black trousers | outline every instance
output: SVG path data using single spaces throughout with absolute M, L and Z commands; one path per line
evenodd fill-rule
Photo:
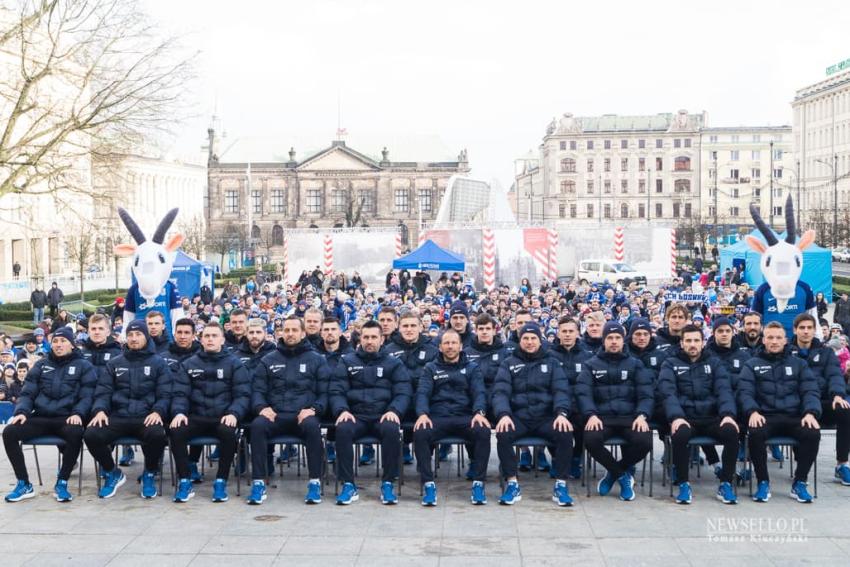
M 146 472 L 158 472 L 167 440 L 167 436 L 163 425 L 144 426 L 144 417 L 130 418 L 120 418 L 110 417 L 108 425 L 100 427 L 88 427 L 85 432 L 84 439 L 89 451 L 104 471 L 112 471 L 116 467 L 112 454 L 111 447 L 119 437 L 135 437 L 140 439 L 144 458 L 144 467 Z
M 687 444 L 692 437 L 701 436 L 707 436 L 715 438 L 723 446 L 721 481 L 731 483 L 734 475 L 738 448 L 738 431 L 730 424 L 720 425 L 720 418 L 711 418 L 707 419 L 687 419 L 691 426 L 683 425 L 671 436 L 672 450 L 672 462 L 675 467 L 677 482 L 689 482 L 689 462 L 690 451 Z
M 823 403 L 820 423 L 822 427 L 836 428 L 836 459 L 838 463 L 847 463 L 850 450 L 850 410 L 842 408 L 833 409 L 831 401 L 827 403 Z
M 497 450 L 502 475 L 506 478 L 516 477 L 517 473 L 517 459 L 513 445 L 516 440 L 526 436 L 542 437 L 548 441 L 547 446 L 555 449 L 552 465 L 556 478 L 560 480 L 565 480 L 569 478 L 570 468 L 573 449 L 573 433 L 557 431 L 553 426 L 554 416 L 541 421 L 525 422 L 513 418 L 515 430 L 497 433 Z
M 463 437 L 467 442 L 467 446 L 472 448 L 472 454 L 473 480 L 482 481 L 486 479 L 487 466 L 490 454 L 490 429 L 482 426 L 471 427 L 471 417 L 436 417 L 432 418 L 433 427 L 420 429 L 414 432 L 414 447 L 417 463 L 417 469 L 422 483 L 434 481 L 434 476 L 431 456 L 433 443 L 442 437 L 451 436 Z
M 355 422 L 345 421 L 336 426 L 336 432 L 337 474 L 340 481 L 354 483 L 354 477 L 353 461 L 354 455 L 354 440 L 367 435 L 372 435 L 381 439 L 381 451 L 383 470 L 382 477 L 383 481 L 394 481 L 398 476 L 401 444 L 399 424 L 390 421 L 378 422 L 366 422 L 359 419 Z
M 63 439 L 65 443 L 62 453 L 62 461 L 58 476 L 59 480 L 68 480 L 73 469 L 76 464 L 81 451 L 84 429 L 82 425 L 71 425 L 66 423 L 66 417 L 42 417 L 34 416 L 28 418 L 24 424 L 7 425 L 3 432 L 3 440 L 7 456 L 12 466 L 17 479 L 29 482 L 29 479 L 22 448 L 20 442 L 47 435 L 54 435 Z
M 628 468 L 644 459 L 650 450 L 652 442 L 652 431 L 639 432 L 632 429 L 633 418 L 607 416 L 599 416 L 603 423 L 603 429 L 595 431 L 584 430 L 584 441 L 586 449 L 596 461 L 602 465 L 614 478 L 618 478 L 626 472 Z M 623 437 L 627 443 L 621 450 L 621 457 L 619 461 L 614 458 L 612 452 L 605 446 L 605 442 L 612 437 Z
M 820 430 L 803 427 L 801 423 L 801 417 L 772 415 L 765 416 L 766 420 L 763 426 L 749 429 L 749 451 L 756 477 L 758 481 L 769 480 L 767 464 L 766 441 L 769 437 L 781 435 L 793 437 L 800 444 L 795 453 L 797 458 L 797 467 L 794 473 L 794 480 L 806 481 L 809 471 L 817 456 L 820 440 Z
M 171 440 L 171 450 L 173 455 L 178 476 L 181 479 L 188 479 L 190 474 L 189 468 L 190 452 L 187 442 L 194 437 L 207 436 L 216 437 L 219 441 L 220 454 L 216 478 L 227 480 L 236 450 L 236 428 L 227 426 L 222 423 L 220 418 L 203 417 L 189 415 L 187 425 L 168 430 Z
M 277 435 L 294 435 L 302 438 L 307 452 L 307 463 L 308 473 L 311 479 L 321 478 L 323 457 L 323 450 L 319 420 L 314 416 L 307 417 L 299 425 L 296 414 L 278 414 L 273 422 L 262 416 L 257 416 L 251 424 L 250 429 L 250 436 L 252 471 L 252 479 L 259 480 L 265 479 L 268 475 L 267 467 L 269 451 L 268 439 Z

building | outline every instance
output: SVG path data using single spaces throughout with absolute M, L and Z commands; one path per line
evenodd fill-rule
M 595 117 L 576 117 L 566 114 L 550 123 L 537 153 L 517 160 L 514 196 L 517 200 L 518 218 L 533 222 L 566 219 L 572 221 L 598 221 L 668 220 L 673 222 L 696 215 L 700 202 L 702 189 L 700 173 L 701 157 L 698 146 L 700 133 L 706 122 L 706 114 L 692 114 L 680 109 L 677 113 L 635 116 L 604 115 Z
M 209 246 L 244 250 L 250 255 L 254 247 L 271 260 L 279 260 L 283 254 L 283 236 L 286 229 L 302 228 L 379 227 L 399 227 L 405 247 L 417 241 L 420 212 L 423 223 L 432 223 L 439 208 L 442 196 L 452 175 L 469 173 L 466 150 L 461 151 L 456 161 L 391 161 L 389 149 L 384 148 L 378 160 L 350 147 L 342 140 L 333 141 L 329 146 L 298 161 L 294 148 L 289 150 L 289 160 L 268 162 L 224 162 L 219 159 L 215 129 L 209 128 L 208 196 L 205 214 L 207 222 Z M 228 251 L 212 250 L 215 257 Z M 235 232 L 234 242 L 227 242 Z
M 835 72 L 834 66 L 827 70 L 827 78 L 797 91 L 792 102 L 793 122 L 793 143 L 794 159 L 798 161 L 803 188 L 801 196 L 802 200 L 803 224 L 808 228 L 815 228 L 819 234 L 818 240 L 827 244 L 835 242 L 832 236 L 834 224 L 838 232 L 838 241 L 847 246 L 850 226 L 850 183 L 846 180 L 850 170 L 850 71 Z
M 464 176 L 457 175 L 450 178 L 433 226 L 445 226 L 453 224 L 486 223 L 516 223 L 515 215 L 509 204 L 507 195 L 495 184 Z

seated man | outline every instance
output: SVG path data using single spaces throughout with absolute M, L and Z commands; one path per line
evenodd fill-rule
M 507 481 L 504 492 L 499 502 L 504 505 L 511 505 L 521 500 L 521 491 L 517 478 L 517 461 L 513 445 L 516 440 L 525 436 L 540 436 L 547 440 L 549 446 L 555 448 L 553 462 L 555 481 L 552 499 L 560 506 L 571 506 L 573 501 L 569 494 L 566 482 L 569 476 L 573 445 L 572 425 L 568 419 L 572 406 L 569 383 L 558 359 L 542 347 L 543 338 L 539 326 L 534 322 L 524 324 L 518 333 L 518 347 L 500 366 L 494 383 L 492 399 L 493 411 L 497 419 L 497 447 L 501 471 Z
M 748 418 L 749 434 L 749 451 L 758 483 L 757 490 L 753 497 L 756 502 L 767 502 L 771 496 L 766 453 L 766 441 L 770 436 L 785 435 L 793 437 L 799 444 L 796 450 L 797 464 L 790 496 L 804 503 L 811 503 L 813 499 L 807 489 L 807 475 L 817 456 L 820 439 L 820 426 L 818 421 L 822 408 L 817 380 L 806 362 L 791 353 L 788 347 L 783 324 L 773 320 L 764 327 L 763 344 L 744 365 L 740 373 L 737 393 L 740 413 Z
M 95 393 L 92 411 L 95 415 L 85 433 L 84 440 L 90 452 L 105 474 L 105 481 L 99 493 L 100 498 L 111 498 L 127 478 L 114 464 L 111 448 L 117 438 L 130 436 L 140 439 L 144 457 L 144 470 L 141 480 L 141 497 L 148 499 L 156 497 L 157 491 L 155 479 L 167 441 L 163 418 L 169 414 L 172 385 L 172 375 L 165 360 L 155 353 L 155 343 L 150 337 L 144 320 L 136 319 L 127 324 L 127 341 L 122 355 L 111 359 L 107 364 L 106 371 L 100 375 Z
M 55 488 L 55 499 L 60 502 L 70 502 L 73 498 L 68 489 L 68 480 L 80 454 L 83 436 L 83 419 L 87 418 L 91 405 L 91 401 L 98 375 L 91 363 L 83 359 L 78 349 L 74 347 L 73 331 L 67 327 L 61 327 L 52 336 L 51 349 L 45 358 L 35 363 L 27 376 L 12 417 L 2 433 L 7 456 L 13 468 L 17 481 L 15 488 L 4 498 L 8 502 L 14 502 L 35 497 L 35 492 L 30 482 L 20 442 L 44 435 L 54 435 L 62 438 L 65 442 Z
M 486 504 L 484 484 L 490 452 L 490 424 L 486 417 L 486 393 L 483 377 L 477 365 L 468 361 L 466 354 L 461 351 L 462 346 L 459 334 L 453 329 L 448 329 L 440 336 L 439 353 L 436 359 L 426 365 L 423 374 L 419 379 L 416 395 L 416 413 L 418 417 L 414 429 L 414 442 L 417 464 L 423 486 L 422 505 L 435 506 L 437 502 L 437 491 L 434 479 L 431 456 L 434 441 L 446 436 L 462 436 L 471 444 L 474 469 L 471 502 L 478 505 Z
M 576 393 L 579 408 L 585 421 L 584 441 L 586 450 L 608 471 L 597 485 L 598 493 L 603 496 L 609 493 L 615 481 L 619 482 L 621 499 L 627 501 L 635 499 L 634 480 L 631 468 L 643 459 L 651 449 L 652 434 L 647 421 L 654 405 L 653 374 L 635 357 L 624 350 L 625 330 L 618 322 L 610 321 L 604 325 L 602 347 L 596 355 L 585 361 L 577 380 Z M 605 447 L 605 441 L 614 436 L 623 437 L 627 443 L 622 449 L 622 455 L 619 461 L 614 458 L 610 450 Z
M 392 505 L 397 503 L 393 482 L 399 475 L 400 442 L 400 417 L 404 415 L 411 400 L 412 393 L 410 377 L 403 363 L 381 351 L 382 336 L 380 323 L 368 321 L 361 328 L 360 345 L 354 353 L 343 355 L 330 382 L 329 395 L 332 413 L 336 418 L 337 475 L 343 485 L 336 504 L 347 505 L 358 500 L 359 496 L 354 482 L 353 459 L 355 440 L 366 435 L 373 435 L 381 439 L 383 473 L 381 489 L 382 504 Z
M 309 479 L 305 501 L 308 505 L 321 503 L 321 478 L 323 451 L 319 418 L 325 411 L 327 382 L 329 378 L 328 366 L 323 356 L 316 351 L 308 340 L 303 319 L 291 314 L 283 323 L 282 338 L 275 349 L 260 360 L 254 371 L 252 405 L 257 416 L 251 424 L 250 433 L 253 485 L 247 504 L 260 505 L 266 498 L 265 479 L 268 475 L 268 439 L 277 435 L 296 435 L 302 437 L 306 448 Z
M 690 504 L 692 500 L 692 491 L 689 483 L 688 442 L 692 437 L 701 435 L 713 437 L 723 445 L 722 466 L 717 497 L 726 504 L 736 504 L 736 498 L 732 485 L 738 446 L 738 427 L 736 421 L 736 406 L 729 375 L 724 364 L 703 348 L 703 335 L 701 330 L 692 324 L 682 328 L 680 346 L 668 349 L 669 356 L 663 364 L 659 376 L 659 391 L 666 418 L 670 424 L 672 447 L 672 460 L 679 489 L 676 503 Z
M 173 418 L 170 425 L 171 447 L 179 480 L 174 502 L 186 502 L 194 496 L 187 442 L 195 436 L 212 436 L 219 440 L 219 458 L 217 474 L 213 486 L 212 502 L 224 502 L 228 500 L 227 481 L 236 450 L 236 428 L 238 423 L 248 412 L 251 394 L 251 378 L 239 359 L 224 348 L 224 331 L 217 322 L 212 321 L 204 327 L 201 338 L 202 349 L 178 365 L 174 375 L 174 384 L 171 403 L 171 414 Z

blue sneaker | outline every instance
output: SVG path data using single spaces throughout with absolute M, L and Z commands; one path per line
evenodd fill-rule
M 532 457 L 531 453 L 527 448 L 521 451 L 518 467 L 520 471 L 530 471 L 532 466 Z
M 541 450 L 538 455 L 537 466 L 538 471 L 544 472 L 550 470 L 550 464 L 544 452 Z
M 605 496 L 609 494 L 612 488 L 615 481 L 614 477 L 610 473 L 606 473 L 606 475 L 601 479 L 599 481 L 597 485 L 597 491 L 600 496 Z
M 363 447 L 359 462 L 360 466 L 366 466 L 370 465 L 374 462 L 375 450 L 372 445 L 368 445 Z
M 34 498 L 36 494 L 32 485 L 28 482 L 20 479 L 13 490 L 4 497 L 7 502 L 16 502 L 27 499 Z
M 437 488 L 435 482 L 426 482 L 423 486 L 423 494 L 421 502 L 422 506 L 432 507 L 437 505 Z
M 210 462 L 214 462 L 219 460 L 220 451 L 219 446 L 216 445 L 210 454 L 209 459 Z
M 472 481 L 474 478 L 474 462 L 470 459 L 467 469 L 465 473 L 465 476 L 466 480 Z
M 403 448 L 403 465 L 412 465 L 414 462 L 414 458 L 409 444 L 405 444 Z
M 305 504 L 316 504 L 321 503 L 322 499 L 321 490 L 321 482 L 317 480 L 312 480 L 308 482 L 307 492 L 305 498 Z
M 845 486 L 850 486 L 850 467 L 846 464 L 840 464 L 835 469 L 835 481 Z
M 112 471 L 107 473 L 106 479 L 98 494 L 99 498 L 109 498 L 115 495 L 117 488 L 124 484 L 126 480 L 126 477 L 120 469 L 116 468 Z
M 128 445 L 123 447 L 122 451 L 122 455 L 119 460 L 119 466 L 126 467 L 132 466 L 134 462 L 134 455 L 135 455 L 133 447 Z
M 758 482 L 757 489 L 755 493 L 752 498 L 756 502 L 766 502 L 770 499 L 771 495 L 769 481 L 764 480 Z
M 359 500 L 359 495 L 356 487 L 353 483 L 347 482 L 344 483 L 341 491 L 337 498 L 337 505 L 348 505 Z
M 677 504 L 691 504 L 692 500 L 692 490 L 689 482 L 683 482 L 679 484 L 679 490 L 678 494 L 675 499 Z
M 254 480 L 252 484 L 251 492 L 246 502 L 251 505 L 259 505 L 266 500 L 267 496 L 265 484 L 263 480 Z
M 388 481 L 384 481 L 381 485 L 381 500 L 382 504 L 387 505 L 394 505 L 398 503 L 398 499 L 394 492 L 394 487 L 393 482 Z
M 717 498 L 725 504 L 729 504 L 732 505 L 737 504 L 737 498 L 735 493 L 731 484 L 727 482 L 722 482 L 719 486 L 716 495 Z
M 178 485 L 173 501 L 177 503 L 184 503 L 191 499 L 195 494 L 192 481 L 189 478 L 179 479 Z
M 632 501 L 635 497 L 635 493 L 633 488 L 634 484 L 634 477 L 628 473 L 624 473 L 618 480 L 620 487 L 620 499 L 626 501 Z
M 295 445 L 286 445 L 281 452 L 277 459 L 277 464 L 287 464 L 293 459 L 298 458 L 298 447 Z
M 769 447 L 772 459 L 778 462 L 784 462 L 784 455 L 782 451 L 782 447 L 778 445 L 773 445 Z
M 327 460 L 328 464 L 334 464 L 336 460 L 335 443 L 329 442 L 326 446 Z
M 147 499 L 154 499 L 157 495 L 156 477 L 154 472 L 145 471 L 142 476 L 141 485 L 141 497 Z
M 573 457 L 571 460 L 570 474 L 571 478 L 576 479 L 581 479 L 582 475 L 583 468 L 582 459 L 581 457 Z
M 487 502 L 484 483 L 480 481 L 474 481 L 472 487 L 471 502 L 475 505 L 485 505 Z
M 199 470 L 198 463 L 190 462 L 189 467 L 190 471 L 190 475 L 189 477 L 192 483 L 197 484 L 203 482 L 203 476 Z
M 447 461 L 449 455 L 453 452 L 453 447 L 449 444 L 441 444 L 439 447 L 439 462 L 443 462 Z
M 227 481 L 222 478 L 218 478 L 213 482 L 213 487 L 212 502 L 217 503 L 227 502 L 229 498 L 227 490 Z
M 522 500 L 521 490 L 517 481 L 508 481 L 504 491 L 498 502 L 503 505 L 512 505 Z
M 803 481 L 798 480 L 793 483 L 791 491 L 790 496 L 796 500 L 801 503 L 813 503 L 813 498 L 807 488 L 807 483 Z
M 54 493 L 55 499 L 59 502 L 69 502 L 73 500 L 73 496 L 68 489 L 68 480 L 57 480 L 54 489 Z
M 568 487 L 564 481 L 556 481 L 554 486 L 552 500 L 562 507 L 568 507 L 573 505 L 573 500 L 569 494 Z

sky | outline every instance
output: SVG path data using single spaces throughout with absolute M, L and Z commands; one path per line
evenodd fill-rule
M 373 157 L 386 145 L 393 160 L 453 160 L 466 147 L 473 176 L 511 186 L 516 158 L 539 146 L 549 121 L 567 112 L 580 116 L 607 114 L 652 114 L 677 111 L 708 112 L 708 126 L 770 125 L 791 124 L 791 101 L 796 90 L 826 77 L 825 67 L 850 57 L 847 29 L 850 18 L 843 2 L 736 1 L 690 2 L 467 1 L 339 0 L 280 1 L 144 0 L 149 12 L 166 33 L 180 33 L 187 48 L 199 50 L 198 79 L 186 89 L 198 116 L 183 123 L 173 143 L 177 153 L 199 152 L 213 113 L 219 117 L 218 128 L 228 134 L 221 147 L 223 161 L 281 159 L 293 145 L 299 160 L 335 140 L 338 118 L 348 133 L 347 144 Z

